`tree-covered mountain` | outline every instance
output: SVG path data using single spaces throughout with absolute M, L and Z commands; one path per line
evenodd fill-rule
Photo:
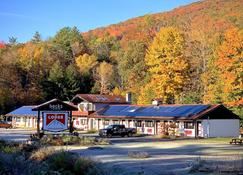
M 243 0 L 207 0 L 180 7 L 168 12 L 147 15 L 135 18 L 116 24 L 82 33 L 76 28 L 66 27 L 57 32 L 55 36 L 47 40 L 42 40 L 40 34 L 36 33 L 31 40 L 25 43 L 17 43 L 15 38 L 11 37 L 9 43 L 0 43 L 0 113 L 5 113 L 18 106 L 25 104 L 36 104 L 55 97 L 65 100 L 70 100 L 75 93 L 123 94 L 129 90 L 133 95 L 133 103 L 149 104 L 153 98 L 161 98 L 164 103 L 222 103 L 231 107 L 243 117 L 243 73 Z

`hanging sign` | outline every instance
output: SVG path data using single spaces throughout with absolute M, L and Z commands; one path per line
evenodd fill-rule
M 49 112 L 43 112 L 43 130 L 54 132 L 56 132 L 66 130 L 68 129 L 68 112 L 55 112 L 51 111 Z

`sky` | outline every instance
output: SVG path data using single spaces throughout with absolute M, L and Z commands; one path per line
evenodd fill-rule
M 131 18 L 159 12 L 169 11 L 177 7 L 189 4 L 197 0 L 0 0 L 0 41 L 8 42 L 9 37 L 17 37 L 17 42 L 25 42 L 31 39 L 35 32 L 38 31 L 41 35 L 43 39 L 47 39 L 50 37 L 54 36 L 57 31 L 64 27 L 72 27 L 76 26 L 81 32 L 84 32 L 98 27 L 102 27 L 121 22 Z

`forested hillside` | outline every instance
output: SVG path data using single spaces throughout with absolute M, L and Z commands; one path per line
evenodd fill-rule
M 8 43 L 0 43 L 0 113 L 3 114 L 21 105 L 36 104 L 57 97 L 63 100 L 70 100 L 77 93 L 123 94 L 129 91 L 133 96 L 133 103 L 149 104 L 152 98 L 161 98 L 164 103 L 222 103 L 230 107 L 239 114 L 243 116 L 243 9 L 243 0 L 209 0 L 198 2 L 163 13 L 145 15 L 103 28 L 99 28 L 85 33 L 80 33 L 77 28 L 66 27 L 57 32 L 55 36 L 47 40 L 42 40 L 40 35 L 37 31 L 31 40 L 25 43 L 18 43 L 16 38 L 11 37 Z

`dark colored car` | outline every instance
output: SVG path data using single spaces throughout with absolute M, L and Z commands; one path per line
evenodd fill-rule
M 119 136 L 123 137 L 125 136 L 129 136 L 127 137 L 131 136 L 136 133 L 136 129 L 134 128 L 125 128 L 125 125 L 115 124 L 114 125 L 110 125 L 106 128 L 102 129 L 99 130 L 99 135 L 102 137 L 106 137 Z
M 12 128 L 12 124 L 5 121 L 0 121 L 0 128 L 7 128 L 5 129 L 9 128 Z

